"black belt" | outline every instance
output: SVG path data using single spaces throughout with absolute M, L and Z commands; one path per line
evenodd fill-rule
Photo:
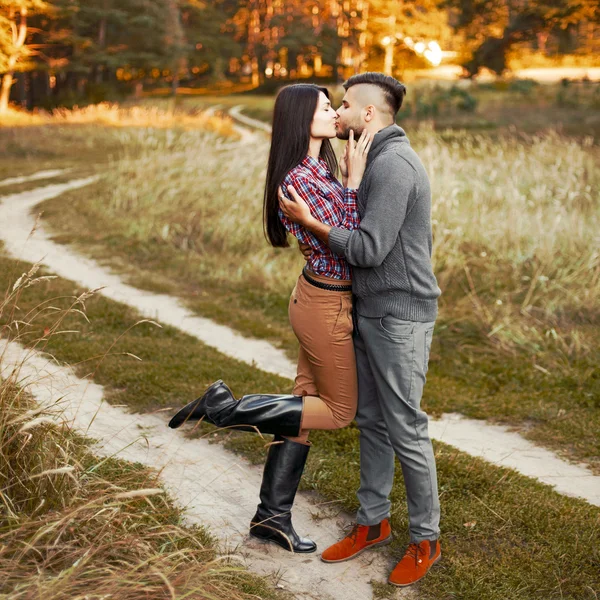
M 310 277 L 306 272 L 306 267 L 302 270 L 302 274 L 308 283 L 318 288 L 319 288 L 331 291 L 337 291 L 341 292 L 346 291 L 352 291 L 352 285 L 341 285 L 331 284 L 315 280 Z

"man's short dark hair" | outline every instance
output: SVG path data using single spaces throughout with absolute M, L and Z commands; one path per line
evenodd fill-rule
M 392 113 L 395 118 L 398 111 L 402 105 L 406 92 L 406 87 L 393 77 L 377 72 L 367 72 L 352 76 L 342 84 L 345 90 L 357 84 L 369 84 L 377 86 L 383 90 L 386 103 L 388 104 Z

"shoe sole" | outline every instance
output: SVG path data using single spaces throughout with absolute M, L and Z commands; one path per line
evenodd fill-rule
M 369 545 L 348 557 L 346 558 L 334 560 L 329 560 L 325 559 L 321 556 L 321 561 L 328 563 L 335 563 L 344 562 L 355 558 L 364 552 L 364 551 L 383 546 L 390 544 L 393 538 L 392 535 L 385 539 L 380 542 L 375 543 Z
M 316 545 L 314 549 L 305 551 L 298 551 L 291 549 L 289 545 L 280 542 L 273 538 L 265 538 L 250 532 L 249 535 L 254 538 L 260 540 L 264 542 L 271 543 L 275 544 L 287 551 L 296 554 L 296 553 L 301 554 L 307 554 L 311 553 L 316 552 L 317 549 Z
M 441 552 L 436 559 L 432 562 L 428 570 L 421 577 L 410 583 L 404 584 L 395 583 L 391 581 L 388 578 L 388 583 L 397 587 L 407 587 L 416 583 L 422 579 L 428 574 L 430 569 L 441 559 Z

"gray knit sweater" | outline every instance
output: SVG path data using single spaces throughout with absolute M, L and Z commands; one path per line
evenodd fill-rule
M 360 314 L 373 317 L 391 314 L 403 319 L 422 322 L 435 321 L 437 314 L 437 299 L 441 293 L 432 270 L 431 259 L 432 243 L 431 220 L 431 194 L 429 180 L 424 167 L 401 127 L 394 124 L 379 131 L 374 137 L 367 159 L 367 165 L 358 193 L 358 207 L 361 218 L 360 228 L 353 231 L 335 227 L 330 230 L 328 244 L 334 252 L 345 257 L 352 266 L 353 292 L 358 298 L 357 309 Z

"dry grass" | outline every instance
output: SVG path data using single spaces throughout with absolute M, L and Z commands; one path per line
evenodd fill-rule
M 155 106 L 149 105 L 124 107 L 116 103 L 103 102 L 84 107 L 71 109 L 59 108 L 48 111 L 37 109 L 32 113 L 21 110 L 12 109 L 0 118 L 0 126 L 7 126 L 11 127 L 50 124 L 91 124 L 118 127 L 188 128 L 198 128 L 222 135 L 236 137 L 236 133 L 230 118 L 216 117 L 212 113 L 201 108 L 190 107 L 186 109 L 175 108 L 173 102 L 167 105 Z
M 535 136 L 514 132 L 475 134 L 455 129 L 439 133 L 424 127 L 408 133 L 431 174 L 434 192 L 435 267 L 443 292 L 432 352 L 426 403 L 431 414 L 453 411 L 520 427 L 527 438 L 598 468 L 597 424 L 600 393 L 598 373 L 598 171 L 599 148 L 591 138 L 571 138 L 550 130 Z M 63 243 L 76 243 L 81 250 L 124 274 L 133 285 L 181 297 L 192 310 L 254 337 L 267 339 L 295 357 L 297 342 L 286 318 L 289 293 L 304 261 L 294 249 L 273 251 L 264 240 L 261 224 L 261 197 L 268 138 L 258 136 L 250 146 L 200 130 L 101 127 L 84 125 L 0 129 L 0 171 L 16 157 L 22 157 L 31 172 L 44 167 L 75 164 L 82 176 L 94 171 L 104 176 L 94 185 L 43 203 L 44 219 Z M 39 186 L 41 182 L 30 182 L 19 189 Z
M 599 152 L 592 139 L 572 140 L 551 131 L 535 136 L 493 136 L 456 132 L 439 134 L 425 127 L 411 134 L 411 141 L 425 163 L 433 184 L 434 268 L 444 293 L 441 300 L 443 318 L 454 323 L 468 322 L 477 328 L 478 342 L 493 352 L 523 353 L 539 356 L 541 369 L 565 368 L 594 350 L 594 327 L 599 321 L 600 276 L 598 191 L 600 176 L 595 167 Z M 265 137 L 250 146 L 220 149 L 221 142 L 209 132 L 189 131 L 170 138 L 154 130 L 127 131 L 123 138 L 123 154 L 110 165 L 111 197 L 98 199 L 107 219 L 119 224 L 128 238 L 172 245 L 181 250 L 202 255 L 205 274 L 231 282 L 254 282 L 269 291 L 285 295 L 292 288 L 302 260 L 294 251 L 275 251 L 267 246 L 262 233 L 261 202 L 268 141 Z
M 275 598 L 266 582 L 247 573 L 230 557 L 218 555 L 210 535 L 203 528 L 182 526 L 180 513 L 161 487 L 157 473 L 147 468 L 112 458 L 101 459 L 94 455 L 90 442 L 76 434 L 62 418 L 57 404 L 38 406 L 22 386 L 21 366 L 8 367 L 3 350 L 0 354 L 1 377 L 0 382 L 0 596 L 9 600 L 42 598 L 49 600 L 117 598 L 124 600 L 195 598 L 212 598 L 220 600 L 245 600 L 251 598 Z M 61 333 L 63 320 L 75 317 L 84 318 L 85 301 L 92 294 L 85 294 L 73 299 L 67 309 L 52 309 L 57 299 L 52 298 L 16 320 L 5 313 L 15 309 L 25 288 L 47 281 L 48 277 L 37 277 L 35 266 L 7 291 L 0 305 L 0 318 L 9 317 L 0 330 L 1 337 L 13 341 L 22 341 L 20 331 L 38 331 L 38 339 L 27 339 L 34 348 L 44 346 L 48 339 Z M 36 329 L 35 318 L 54 312 L 54 325 Z

